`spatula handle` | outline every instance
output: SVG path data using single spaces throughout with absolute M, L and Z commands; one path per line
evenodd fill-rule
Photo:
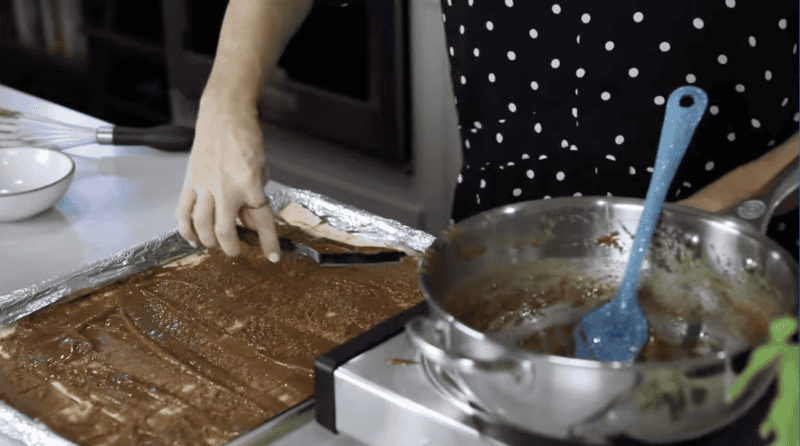
M 193 143 L 195 132 L 194 128 L 172 125 L 163 125 L 147 128 L 113 127 L 111 131 L 111 144 L 118 145 L 144 145 L 166 151 L 189 151 Z M 101 142 L 98 137 L 98 142 L 103 143 Z

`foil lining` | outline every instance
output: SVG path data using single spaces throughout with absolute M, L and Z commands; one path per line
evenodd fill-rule
M 143 243 L 64 275 L 0 296 L 0 327 L 5 327 L 38 310 L 78 293 L 101 287 L 154 267 L 168 263 L 202 249 L 194 248 L 174 229 Z M 432 244 L 435 238 L 429 234 L 406 226 L 396 221 L 376 216 L 313 192 L 282 186 L 266 190 L 275 214 L 291 203 L 301 204 L 333 227 L 379 245 L 396 247 L 412 252 L 422 252 Z M 75 445 L 53 432 L 47 427 L 0 401 L 0 433 L 31 446 Z

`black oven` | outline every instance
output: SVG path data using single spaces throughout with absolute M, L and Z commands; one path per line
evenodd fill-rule
M 388 163 L 410 168 L 411 155 L 409 125 L 408 2 L 401 0 L 365 0 L 343 7 L 315 5 L 309 16 L 288 46 L 279 62 L 278 78 L 284 77 L 278 89 L 267 89 L 261 99 L 259 108 L 263 119 L 275 125 L 312 136 Z M 188 100 L 198 100 L 210 72 L 227 0 L 172 0 L 163 2 L 165 25 L 165 41 L 170 88 L 178 90 Z

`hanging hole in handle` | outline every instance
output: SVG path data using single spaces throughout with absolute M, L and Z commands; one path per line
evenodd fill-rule
M 695 102 L 693 97 L 689 95 L 682 96 L 679 102 L 680 106 L 688 108 L 692 106 Z

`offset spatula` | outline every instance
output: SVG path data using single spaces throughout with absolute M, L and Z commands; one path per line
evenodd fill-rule
M 388 251 L 371 254 L 357 253 L 320 253 L 307 245 L 297 244 L 288 239 L 283 237 L 279 237 L 279 243 L 282 251 L 295 252 L 310 257 L 322 266 L 346 266 L 375 264 L 392 263 L 400 261 L 407 253 L 400 251 Z M 255 231 L 245 228 L 237 226 L 237 231 L 240 239 L 249 245 L 254 246 L 260 246 L 258 235 Z

